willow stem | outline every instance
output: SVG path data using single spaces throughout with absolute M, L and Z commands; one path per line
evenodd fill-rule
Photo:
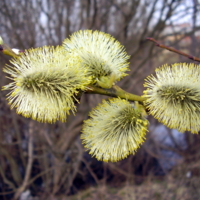
M 138 101 L 142 102 L 146 99 L 145 98 L 134 94 L 129 93 L 125 91 L 118 86 L 116 86 L 116 85 L 109 89 L 105 89 L 90 85 L 88 86 L 87 87 L 86 93 L 90 93 L 97 94 L 105 95 L 115 97 L 119 97 L 123 99 L 125 99 L 131 101 Z
M 8 55 L 15 58 L 19 56 L 6 44 L 4 43 L 2 44 L 0 44 L 0 52 L 1 50 L 3 54 Z
M 148 40 L 155 43 L 155 45 L 159 47 L 173 52 L 186 57 L 194 61 L 200 62 L 200 58 L 195 57 L 191 55 L 185 53 L 181 51 L 171 47 L 169 47 L 165 45 L 161 44 L 156 40 L 153 38 L 145 38 Z

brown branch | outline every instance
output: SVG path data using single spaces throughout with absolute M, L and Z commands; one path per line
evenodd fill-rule
M 191 55 L 185 53 L 174 48 L 166 46 L 162 44 L 161 44 L 153 38 L 145 38 L 148 40 L 155 43 L 155 45 L 161 48 L 166 49 L 173 52 L 186 57 L 194 61 L 200 62 L 200 58 L 195 57 Z
M 97 185 L 100 185 L 100 181 L 97 176 L 94 172 L 90 166 L 90 165 L 82 156 L 82 161 L 85 165 L 87 169 L 90 173 L 91 177 L 92 176 L 95 181 Z
M 30 125 L 29 132 L 28 149 L 28 161 L 26 170 L 24 179 L 22 185 L 19 187 L 14 196 L 14 199 L 18 199 L 23 191 L 25 190 L 28 185 L 29 177 L 30 179 L 31 172 L 33 161 L 33 124 L 31 123 Z
M 5 184 L 9 185 L 9 187 L 13 190 L 12 192 L 13 194 L 13 192 L 16 188 L 14 184 L 9 180 L 7 179 L 6 174 L 2 167 L 1 166 L 0 164 L 0 173 L 3 179 L 4 183 L 7 183 Z M 5 195 L 2 193 L 0 193 L 0 195 Z

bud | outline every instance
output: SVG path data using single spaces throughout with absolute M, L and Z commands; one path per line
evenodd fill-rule
M 2 45 L 4 43 L 2 37 L 0 35 L 0 45 Z
M 18 49 L 14 48 L 11 50 L 17 55 L 19 55 L 22 51 Z

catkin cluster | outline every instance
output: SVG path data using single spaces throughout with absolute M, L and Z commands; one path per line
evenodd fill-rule
M 46 46 L 34 49 L 29 49 L 11 60 L 4 70 L 11 82 L 2 88 L 9 91 L 7 98 L 11 108 L 15 108 L 17 113 L 29 118 L 42 122 L 54 123 L 58 120 L 65 122 L 70 113 L 76 114 L 76 103 L 79 103 L 78 99 L 90 85 L 106 90 L 108 90 L 114 86 L 116 82 L 120 80 L 126 76 L 129 69 L 129 57 L 120 42 L 110 35 L 99 31 L 81 30 L 64 40 L 62 46 L 54 47 Z M 199 125 L 200 107 L 200 67 L 193 64 L 187 64 L 177 63 L 171 66 L 165 65 L 156 70 L 156 76 L 152 75 L 148 76 L 145 80 L 144 86 L 146 87 L 143 97 L 143 102 L 138 103 L 137 101 L 130 103 L 128 99 L 114 98 L 105 100 L 89 113 L 89 118 L 84 121 L 81 138 L 85 147 L 91 155 L 97 158 L 98 160 L 115 162 L 125 158 L 136 151 L 145 140 L 145 136 L 148 128 L 147 111 L 161 122 L 170 128 L 178 129 L 180 132 L 189 131 L 197 134 L 200 129 Z

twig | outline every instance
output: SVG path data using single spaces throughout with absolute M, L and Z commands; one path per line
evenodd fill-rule
M 78 154 L 76 158 L 76 160 L 73 165 L 74 167 L 71 175 L 67 175 L 69 176 L 68 187 L 65 193 L 66 194 L 68 194 L 70 190 L 71 186 L 72 187 L 74 180 L 76 177 L 78 173 L 80 166 L 83 156 L 83 151 L 82 147 L 79 142 L 80 141 L 76 140 L 75 144 L 77 148 L 78 152 Z M 63 182 L 62 184 L 65 182 L 61 181 Z
M 194 61 L 200 62 L 200 58 L 195 57 L 191 55 L 185 53 L 174 48 L 170 47 L 164 45 L 159 43 L 158 41 L 153 38 L 145 38 L 148 40 L 155 43 L 155 45 L 161 48 L 166 49 L 173 52 L 186 57 Z
M 1 44 L 0 46 L 0 50 L 3 54 L 8 55 L 12 57 L 16 58 L 19 56 L 12 50 L 14 49 L 12 49 L 6 44 Z
M 125 171 L 119 167 L 118 167 L 114 164 L 112 163 L 110 163 L 107 165 L 121 174 L 127 177 L 133 177 L 134 179 L 134 175 L 129 173 Z
M 4 182 L 8 185 L 9 185 L 9 187 L 13 190 L 12 192 L 13 194 L 13 192 L 16 188 L 14 184 L 10 181 L 7 179 L 6 174 L 3 170 L 0 164 L 0 173 L 2 177 Z M 0 193 L 1 196 L 3 193 Z
M 32 123 L 30 124 L 29 133 L 28 150 L 28 160 L 25 176 L 22 184 L 18 189 L 15 194 L 14 199 L 18 199 L 21 194 L 26 188 L 28 184 L 29 179 L 31 174 L 31 172 L 33 161 L 33 128 Z
M 88 170 L 95 181 L 97 185 L 100 185 L 100 181 L 97 176 L 94 172 L 90 166 L 90 165 L 82 156 L 82 161 L 85 165 L 87 169 Z
M 97 87 L 91 85 L 87 86 L 86 94 L 87 93 L 92 93 L 104 95 L 115 97 L 118 97 L 129 100 L 130 101 L 138 101 L 142 102 L 146 99 L 145 98 L 134 94 L 129 93 L 121 89 L 120 87 L 116 86 L 116 85 L 109 89 L 105 89 Z

